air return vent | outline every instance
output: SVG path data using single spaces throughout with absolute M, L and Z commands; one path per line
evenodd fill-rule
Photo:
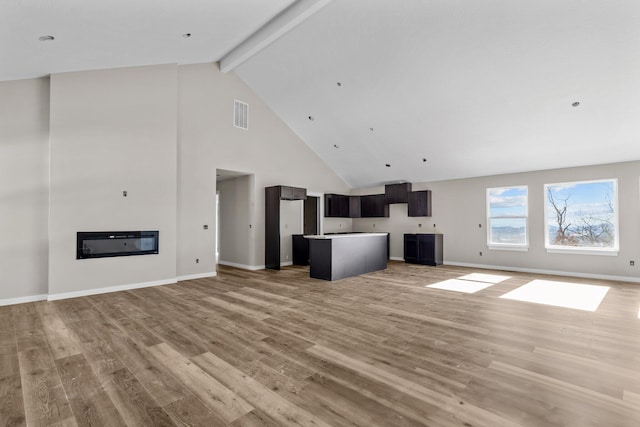
M 248 104 L 242 102 L 234 99 L 234 126 L 243 129 L 248 130 Z

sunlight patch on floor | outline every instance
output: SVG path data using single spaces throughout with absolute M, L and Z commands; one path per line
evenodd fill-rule
M 492 284 L 496 284 L 511 278 L 510 276 L 498 275 L 487 274 L 481 273 L 472 273 L 467 275 L 459 277 L 458 279 L 468 280 L 472 281 L 492 283 Z
M 501 298 L 568 308 L 590 311 L 596 311 L 602 300 L 608 291 L 610 287 L 543 280 L 536 279 L 500 297 Z
M 429 285 L 425 286 L 429 288 L 448 290 L 466 293 L 474 293 L 481 290 L 489 287 L 493 285 L 493 283 L 479 282 L 467 280 L 454 279 L 451 279 Z

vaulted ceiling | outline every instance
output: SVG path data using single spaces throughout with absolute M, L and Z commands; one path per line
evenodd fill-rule
M 0 2 L 0 80 L 35 77 L 57 72 L 164 63 L 216 62 L 291 4 L 321 3 L 321 7 L 267 46 L 242 59 L 234 70 L 321 158 L 354 188 L 406 180 L 416 182 L 635 160 L 640 160 L 640 2 L 634 0 L 606 2 L 599 0 L 486 0 L 477 2 L 458 0 L 298 0 L 116 0 L 109 2 L 58 0 L 36 0 Z M 55 35 L 55 42 L 39 42 L 39 36 Z
M 452 0 L 341 0 L 333 2 L 235 70 L 347 183 L 357 187 L 400 180 L 415 182 L 507 173 L 640 159 L 640 2 L 633 0 L 607 2 L 596 0 L 492 0 L 474 1 Z
M 0 6 L 0 80 L 8 80 L 38 77 L 61 72 L 171 63 L 180 64 L 214 62 L 218 60 L 292 3 L 293 0 L 31 0 L 2 0 Z M 42 36 L 54 36 L 54 41 L 38 41 Z

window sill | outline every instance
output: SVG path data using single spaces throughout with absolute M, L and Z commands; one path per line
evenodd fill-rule
M 487 246 L 489 250 L 511 251 L 518 251 L 525 252 L 529 250 L 529 246 L 517 246 L 497 245 L 489 245 Z
M 568 254 L 583 255 L 589 255 L 612 256 L 618 256 L 620 250 L 616 249 L 611 250 L 591 249 L 562 248 L 552 247 L 554 248 L 546 247 L 546 253 Z

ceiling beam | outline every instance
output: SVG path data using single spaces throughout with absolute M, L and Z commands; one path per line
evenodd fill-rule
M 332 1 L 330 0 L 298 0 L 292 4 L 224 56 L 220 61 L 220 70 L 225 73 L 231 71 L 304 21 Z

